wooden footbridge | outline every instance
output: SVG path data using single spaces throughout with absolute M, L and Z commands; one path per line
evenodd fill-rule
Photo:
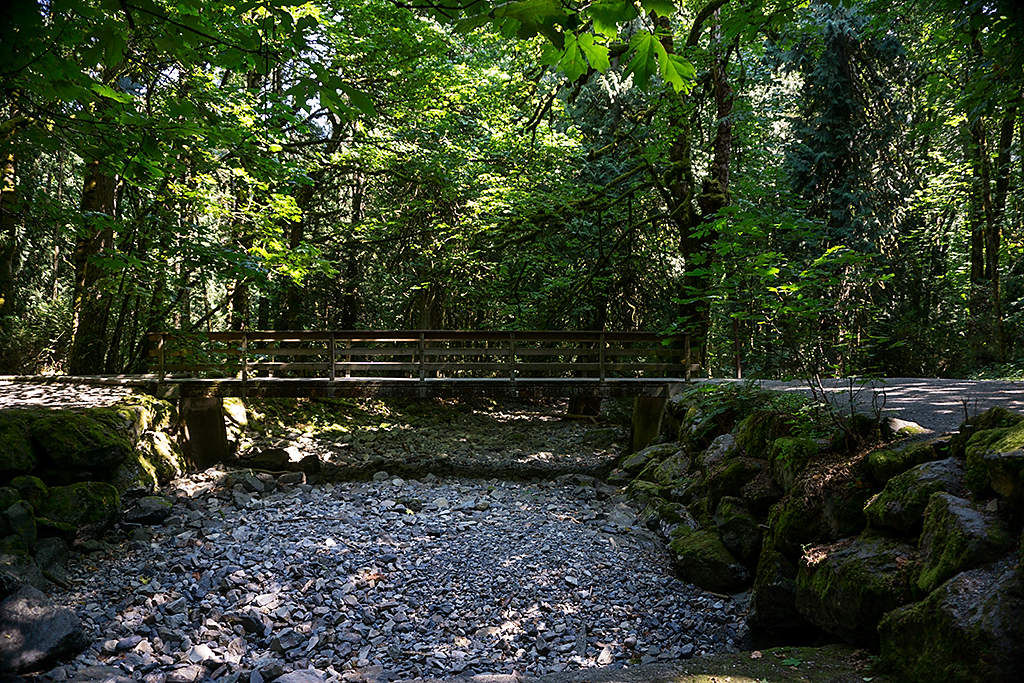
M 532 398 L 555 397 L 582 398 L 635 397 L 633 449 L 645 445 L 658 435 L 663 405 L 674 388 L 689 381 L 695 366 L 690 363 L 689 338 L 669 339 L 652 333 L 624 332 L 506 331 L 342 331 L 165 332 L 149 334 L 150 373 L 142 375 L 47 378 L 89 384 L 114 384 L 139 388 L 160 398 L 177 401 L 183 421 L 185 453 L 201 468 L 218 462 L 228 454 L 222 403 L 225 397 L 262 398 L 267 397 Z
M 685 337 L 680 348 L 673 348 L 666 339 L 653 333 L 623 332 L 503 331 L 266 331 L 262 332 L 156 333 L 149 335 L 152 375 L 147 378 L 154 394 L 162 398 L 310 396 L 364 397 L 582 397 L 665 396 L 671 384 L 688 381 L 693 368 L 686 360 L 690 352 Z

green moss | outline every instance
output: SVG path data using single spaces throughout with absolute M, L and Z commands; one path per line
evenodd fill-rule
M 930 499 L 925 514 L 921 541 L 922 557 L 916 581 L 917 586 L 924 591 L 930 592 L 949 579 L 961 572 L 996 559 L 1013 544 L 1010 537 L 995 518 L 988 518 L 981 512 L 970 507 L 966 501 L 944 493 L 936 493 Z
M 941 460 L 919 465 L 889 480 L 882 492 L 872 498 L 864 508 L 864 514 L 870 524 L 875 528 L 889 527 L 903 533 L 916 535 L 920 529 L 924 513 L 932 494 L 939 492 L 951 492 L 957 489 L 959 468 L 954 459 Z
M 638 506 L 645 507 L 651 504 L 655 501 L 664 500 L 666 492 L 663 487 L 655 483 L 638 479 L 636 479 L 627 486 L 627 495 L 632 499 L 637 502 Z
M 969 442 L 974 435 L 980 432 L 1013 427 L 1024 421 L 1024 415 L 1012 412 L 1000 407 L 994 407 L 974 417 L 962 424 L 959 433 L 952 438 L 950 443 L 951 453 L 954 457 L 964 457 Z
M 49 494 L 48 488 L 42 480 L 36 477 L 30 476 L 20 476 L 11 480 L 10 486 L 16 490 L 21 498 L 29 502 L 36 510 L 40 509 L 47 499 Z
M 50 496 L 38 514 L 53 521 L 73 525 L 81 532 L 90 533 L 99 533 L 113 525 L 120 513 L 120 499 L 116 488 L 109 484 L 101 482 L 80 482 L 72 485 L 50 488 Z
M 6 509 L 21 499 L 20 493 L 12 487 L 8 486 L 4 487 L 0 487 L 0 510 L 4 510 Z
M 750 458 L 737 458 L 729 461 L 719 468 L 707 478 L 709 504 L 713 507 L 717 505 L 719 499 L 724 496 L 740 496 L 745 485 L 752 480 L 767 466 L 763 461 Z
M 1012 427 L 980 431 L 972 435 L 965 446 L 966 464 L 966 484 L 976 498 L 983 498 L 992 494 L 992 470 L 999 467 L 996 461 L 985 456 L 996 453 L 1010 453 L 1024 449 L 1024 421 Z M 1012 459 L 1005 459 L 1009 467 L 1016 468 L 1017 472 L 996 473 L 1019 478 L 1020 463 Z
M 785 490 L 790 489 L 811 458 L 818 452 L 817 444 L 813 440 L 803 437 L 780 437 L 773 442 L 769 456 L 769 461 L 772 475 L 776 482 Z
M 23 411 L 1 411 L 0 416 L 0 477 L 7 477 L 18 474 L 30 472 L 36 465 L 37 459 L 32 447 L 28 433 L 29 414 Z
M 56 411 L 34 421 L 31 426 L 32 436 L 49 462 L 60 469 L 86 470 L 101 469 L 111 470 L 122 462 L 132 449 L 132 445 L 127 438 L 108 425 L 92 416 L 68 411 Z
M 768 523 L 778 548 L 791 557 L 798 555 L 805 544 L 817 543 L 823 540 L 819 522 L 820 512 L 802 487 L 798 484 L 777 504 L 770 510 Z
M 917 465 L 944 457 L 937 450 L 933 441 L 910 444 L 902 448 L 890 450 L 879 450 L 871 452 L 864 461 L 864 470 L 872 480 L 880 485 L 885 485 L 891 478 L 904 472 Z
M 758 411 L 749 415 L 738 425 L 735 435 L 737 443 L 746 453 L 747 457 L 759 459 L 767 459 L 776 440 L 790 435 L 793 416 L 771 411 Z
M 694 530 L 682 525 L 673 530 L 669 548 L 678 575 L 683 579 L 708 590 L 719 592 L 732 592 L 742 587 L 748 579 L 748 573 L 727 550 L 716 532 L 708 530 Z
M 152 490 L 161 485 L 166 484 L 174 478 L 182 475 L 187 469 L 187 464 L 177 443 L 171 441 L 164 432 L 147 432 L 142 438 L 123 464 L 115 472 L 112 482 L 119 491 L 123 492 L 133 490 Z

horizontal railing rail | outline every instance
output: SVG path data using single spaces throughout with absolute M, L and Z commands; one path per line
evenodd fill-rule
M 343 330 L 339 331 L 264 331 L 196 333 L 170 332 L 149 334 L 151 360 L 159 380 L 187 377 L 240 378 L 244 383 L 252 378 L 320 378 L 334 381 L 407 378 L 425 381 L 436 379 L 504 379 L 511 382 L 528 378 L 585 378 L 602 382 L 617 378 L 662 378 L 688 381 L 696 366 L 690 363 L 689 338 L 666 338 L 654 333 L 633 332 L 559 331 L 450 331 L 428 330 L 384 331 Z

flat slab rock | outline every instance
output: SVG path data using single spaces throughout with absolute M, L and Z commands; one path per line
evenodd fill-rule
M 54 605 L 42 592 L 31 586 L 26 585 L 0 603 L 0 672 L 23 673 L 41 669 L 60 658 L 77 652 L 89 644 L 82 623 L 72 610 Z

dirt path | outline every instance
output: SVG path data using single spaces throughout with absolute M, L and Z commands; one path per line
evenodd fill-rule
M 980 381 L 922 378 L 891 378 L 852 385 L 849 380 L 823 380 L 822 385 L 829 399 L 842 406 L 850 406 L 851 400 L 860 412 L 872 414 L 875 406 L 881 407 L 883 414 L 914 422 L 937 433 L 957 431 L 962 421 L 994 406 L 1000 406 L 1009 410 L 1024 412 L 1024 382 L 998 381 Z M 760 385 L 768 389 L 811 393 L 808 383 L 803 381 L 780 382 L 776 381 L 758 381 Z

